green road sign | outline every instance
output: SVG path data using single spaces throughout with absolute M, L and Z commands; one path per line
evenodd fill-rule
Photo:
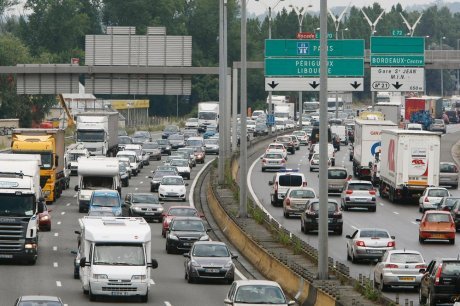
M 294 40 L 271 39 L 269 40 L 265 40 L 265 57 L 320 57 L 320 40 Z M 364 40 L 360 39 L 349 39 L 347 40 L 328 40 L 328 56 L 333 57 L 364 57 Z
M 330 39 L 334 39 L 334 37 L 333 33 L 327 33 L 327 38 Z M 320 39 L 320 32 L 318 31 L 315 32 L 315 37 L 316 39 Z
M 395 37 L 387 36 L 371 36 L 370 51 L 372 55 L 379 54 L 417 54 L 424 55 L 425 49 L 425 44 L 424 37 L 401 37 L 393 36 Z
M 398 29 L 393 29 L 392 32 L 392 36 L 404 36 L 404 32 L 402 30 Z
M 390 67 L 394 66 L 411 67 L 423 67 L 425 64 L 425 60 L 424 55 L 371 55 L 370 60 L 370 66 L 377 66 Z
M 320 62 L 319 58 L 265 58 L 265 76 L 320 76 Z M 328 75 L 338 77 L 340 76 L 345 77 L 360 77 L 364 75 L 364 62 L 363 58 L 328 58 Z

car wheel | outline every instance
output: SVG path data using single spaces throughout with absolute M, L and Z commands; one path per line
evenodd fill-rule
M 458 189 L 458 185 L 453 185 L 452 188 L 454 189 Z
M 344 211 L 348 211 L 349 209 L 347 205 L 343 205 L 343 209 Z
M 449 239 L 449 244 L 453 245 L 454 243 L 455 245 L 455 239 Z
M 301 232 L 305 233 L 304 232 L 305 228 L 304 227 L 303 221 L 301 221 Z
M 265 168 L 261 168 L 261 171 L 264 172 L 265 172 Z
M 422 305 L 426 304 L 427 300 L 427 299 L 424 295 L 423 297 L 422 291 L 420 286 L 419 291 L 419 301 L 420 305 Z
M 161 161 L 161 156 L 158 156 L 160 157 L 157 157 L 156 161 L 157 159 L 157 161 Z
M 290 214 L 288 212 L 284 211 L 283 214 L 285 218 L 290 218 Z
M 89 300 L 92 301 L 96 301 L 96 295 L 93 294 L 91 290 L 91 287 L 89 290 Z
M 342 235 L 343 234 L 343 230 L 341 227 L 340 229 L 336 231 L 337 236 L 338 235 Z
M 348 246 L 347 249 L 347 260 L 350 261 L 351 261 L 351 257 L 349 253 Z
M 429 306 L 436 306 L 436 302 L 434 297 L 431 292 L 431 289 L 428 293 L 428 296 L 427 301 Z
M 163 229 L 161 234 L 163 238 L 166 238 L 166 233 Z
M 150 188 L 150 192 L 155 192 L 154 188 L 151 186 Z
M 425 242 L 425 239 L 420 236 L 419 237 L 419 243 L 422 244 Z
M 148 301 L 148 289 L 145 295 L 140 297 L 140 302 L 145 303 L 149 302 Z
M 422 213 L 423 213 L 423 209 L 420 205 L 419 207 L 419 212 Z
M 186 200 L 186 198 L 183 198 L 182 201 L 185 202 Z
M 352 263 L 357 263 L 358 260 L 357 259 L 353 253 L 352 249 L 351 251 L 351 259 Z
M 172 251 L 168 244 L 166 242 L 166 250 L 167 254 L 171 254 L 172 252 Z
M 375 207 L 370 207 L 368 210 L 371 212 L 376 212 L 376 207 L 374 206 Z
M 379 286 L 379 290 L 382 292 L 384 292 L 388 290 L 388 286 L 384 284 L 383 278 L 381 278 L 380 281 Z
M 310 166 L 310 170 L 309 168 L 310 172 L 313 172 L 313 170 Z
M 234 281 L 234 277 L 233 277 L 231 278 L 230 278 L 226 280 L 227 284 L 232 284 Z

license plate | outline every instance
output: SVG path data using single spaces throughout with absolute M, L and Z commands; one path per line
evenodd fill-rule
M 446 238 L 445 235 L 441 234 L 435 234 L 431 235 L 431 238 Z
M 170 196 L 176 196 L 179 194 L 175 193 L 166 193 Z
M 145 215 L 154 215 L 157 213 L 151 212 L 146 212 Z
M 115 291 L 110 294 L 113 296 L 123 296 L 128 295 L 128 292 L 120 291 Z
M 368 253 L 376 254 L 380 254 L 383 252 L 379 250 L 368 250 Z
M 219 271 L 219 269 L 205 269 L 205 272 L 210 273 L 218 273 Z
M 363 198 L 355 198 L 354 200 L 357 202 L 364 202 L 368 200 L 364 198 Z
M 406 281 L 415 281 L 415 277 L 399 277 L 399 280 Z
M 0 258 L 13 258 L 13 255 L 7 254 L 0 254 Z

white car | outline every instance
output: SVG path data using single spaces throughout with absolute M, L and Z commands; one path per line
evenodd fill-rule
M 295 301 L 288 301 L 280 285 L 274 281 L 260 280 L 238 280 L 233 282 L 224 300 L 224 305 L 242 306 L 261 305 L 284 306 L 295 305 Z
M 162 179 L 158 188 L 158 196 L 160 201 L 169 199 L 186 201 L 186 186 L 188 186 L 188 183 L 184 183 L 183 177 L 179 176 L 164 176 Z
M 256 125 L 256 121 L 254 120 L 247 120 L 247 131 L 250 132 L 254 132 L 255 130 Z
M 437 209 L 439 204 L 443 198 L 444 197 L 451 196 L 450 192 L 445 188 L 441 187 L 427 187 L 424 191 L 422 195 L 419 199 L 419 212 L 425 212 L 426 210 L 433 209 Z
M 124 149 L 124 151 L 132 151 L 136 152 L 137 156 L 138 156 L 138 160 L 142 161 L 140 165 L 140 168 L 143 168 L 143 165 L 149 165 L 150 157 L 150 155 L 143 151 L 142 145 L 138 144 L 127 144 Z
M 271 152 L 281 152 L 283 155 L 283 157 L 286 161 L 287 159 L 287 151 L 283 144 L 279 143 L 271 143 L 267 146 L 266 153 Z
M 272 169 L 277 170 L 286 168 L 286 161 L 283 156 L 282 152 L 275 152 L 269 151 L 263 155 L 261 158 L 261 168 L 262 172 L 264 172 L 268 169 Z
M 189 118 L 185 123 L 185 128 L 188 129 L 198 129 L 199 127 L 198 118 Z
M 285 126 L 285 121 L 283 120 L 275 120 L 275 130 L 278 131 L 284 131 L 286 127 Z
M 300 143 L 300 145 L 305 145 L 305 147 L 308 143 L 309 138 L 306 132 L 304 131 L 295 131 L 291 134 L 296 136 Z
M 312 157 L 309 162 L 310 164 L 310 172 L 312 172 L 314 170 L 318 170 L 319 172 L 319 157 L 320 157 L 319 153 L 314 153 L 312 156 Z M 331 166 L 331 161 L 332 160 L 328 159 L 328 167 Z
M 140 166 L 142 163 L 140 160 L 139 162 L 136 152 L 132 151 L 119 151 L 116 156 L 116 157 L 120 158 L 121 157 L 127 158 L 129 160 L 131 169 L 132 171 L 132 175 L 137 176 L 137 175 L 140 171 Z
M 174 166 L 177 168 L 179 175 L 180 175 L 185 179 L 186 177 L 186 179 L 190 180 L 190 176 L 191 168 L 190 169 L 189 161 L 185 159 L 172 159 L 170 163 L 170 166 Z

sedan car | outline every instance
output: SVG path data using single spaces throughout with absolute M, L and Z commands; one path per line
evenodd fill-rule
M 151 178 L 150 185 L 150 191 L 153 192 L 157 192 L 161 182 L 164 176 L 179 175 L 177 171 L 177 170 L 172 171 L 164 170 L 156 170 L 151 177 L 150 175 L 149 178 Z
M 368 211 L 375 212 L 376 210 L 376 191 L 372 183 L 368 181 L 358 180 L 349 180 L 346 184 L 344 190 L 341 194 L 341 204 L 344 211 L 346 211 L 350 208 L 367 208 Z
M 168 137 L 169 142 L 171 145 L 172 150 L 176 150 L 185 146 L 185 140 L 183 135 L 179 134 L 173 134 Z
M 446 126 L 443 120 L 444 119 L 434 119 L 434 120 L 430 126 L 429 125 L 429 130 L 433 132 L 437 132 L 446 133 Z
M 455 223 L 450 213 L 446 211 L 430 210 L 431 211 L 426 211 L 421 219 L 415 219 L 420 223 L 419 228 L 419 241 L 422 245 L 427 239 L 432 240 L 448 240 L 450 244 L 455 244 L 455 240 L 456 228 Z
M 22 296 L 17 299 L 14 305 L 17 306 L 33 306 L 37 305 L 52 306 L 64 306 L 64 304 L 60 298 L 59 297 L 51 296 L 37 295 L 33 295 L 35 296 Z
M 219 140 L 217 139 L 206 139 L 204 140 L 205 148 L 205 153 L 208 154 L 219 154 Z
M 318 230 L 319 204 L 319 199 L 311 199 L 307 204 L 305 209 L 301 215 L 301 231 L 307 234 L 311 231 Z M 339 235 L 342 235 L 343 229 L 343 225 L 342 212 L 340 207 L 336 200 L 328 200 L 328 230 L 333 232 Z
M 160 145 L 157 144 L 159 143 L 153 142 L 146 142 L 142 144 L 143 151 L 148 154 L 149 154 L 149 159 L 152 160 L 157 160 L 157 161 L 161 160 L 162 154 Z
M 296 149 L 295 146 L 295 145 L 291 137 L 289 136 L 278 136 L 276 139 L 276 143 L 280 143 L 283 144 L 287 151 L 291 153 L 291 154 L 295 154 Z
M 188 129 L 198 129 L 199 127 L 199 125 L 198 118 L 190 118 L 186 120 L 185 124 L 185 128 Z
M 288 301 L 281 287 L 277 282 L 264 280 L 238 280 L 233 282 L 224 300 L 224 305 L 240 306 L 263 305 L 282 306 L 295 305 L 295 301 Z
M 168 140 L 166 139 L 157 139 L 156 141 L 160 148 L 161 152 L 161 154 L 170 155 L 171 155 L 171 146 Z
M 163 221 L 162 228 L 162 236 L 166 238 L 166 233 L 169 229 L 169 225 L 174 218 L 178 216 L 183 217 L 200 217 L 200 218 L 204 216 L 203 214 L 198 212 L 194 207 L 186 206 L 171 206 L 167 211 L 162 214 Z
M 441 187 L 427 187 L 424 191 L 422 195 L 419 199 L 419 212 L 424 212 L 430 209 L 437 209 L 443 197 L 450 196 L 451 196 L 450 192 L 445 188 Z
M 423 274 L 424 273 L 420 273 L 420 269 L 426 269 L 426 264 L 420 252 L 412 250 L 402 249 L 404 250 L 397 250 L 387 251 L 382 258 L 381 262 L 377 263 L 373 270 L 374 278 L 374 283 L 382 292 L 388 290 L 392 286 L 411 286 L 415 288 L 419 288 Z
M 264 172 L 267 170 L 276 170 L 285 169 L 286 167 L 286 161 L 281 152 L 277 153 L 278 152 L 271 152 L 269 151 L 264 154 L 261 158 L 261 171 Z
M 185 252 L 190 250 L 195 241 L 208 241 L 210 237 L 206 234 L 211 230 L 205 228 L 203 221 L 197 217 L 176 217 L 170 222 L 169 229 L 166 235 L 166 252 L 169 254 L 175 252 Z
M 156 221 L 160 222 L 162 219 L 162 214 L 164 209 L 162 203 L 158 199 L 156 195 L 148 193 L 129 193 L 126 194 L 124 203 L 122 205 L 122 212 L 123 216 L 136 217 L 143 217 L 147 221 Z
M 283 144 L 275 143 L 270 143 L 267 147 L 265 152 L 280 152 L 282 153 L 285 160 L 289 159 L 288 158 L 287 155 L 287 151 Z
M 38 216 L 39 230 L 42 231 L 51 231 L 51 217 L 49 213 L 53 210 L 51 209 L 49 209 L 45 203 L 44 206 L 43 212 L 39 213 Z
M 300 216 L 302 212 L 304 212 L 307 204 L 310 199 L 316 198 L 316 194 L 313 188 L 307 187 L 293 187 L 288 189 L 288 190 L 283 201 L 283 213 L 284 217 L 288 218 L 294 215 Z
M 168 176 L 163 177 L 158 188 L 158 194 L 160 200 L 164 200 L 169 199 L 186 201 L 186 186 L 188 186 L 188 183 L 184 183 L 183 177 L 179 176 Z
M 358 229 L 351 235 L 346 235 L 347 241 L 347 259 L 355 263 L 359 260 L 363 260 L 368 259 L 373 260 L 377 260 L 381 259 L 385 252 L 391 250 L 395 250 L 395 237 L 390 235 L 388 231 L 384 229 L 374 228 L 361 228 L 363 229 Z
M 177 168 L 179 175 L 186 179 L 190 180 L 190 174 L 191 170 L 189 165 L 189 161 L 185 159 L 174 159 L 170 161 L 170 166 L 173 166 Z
M 455 189 L 459 188 L 458 187 L 459 173 L 456 163 L 452 162 L 441 162 L 440 164 L 439 185 L 442 186 L 449 186 Z
M 151 136 L 150 132 L 146 131 L 136 131 L 132 136 L 133 143 L 140 144 L 151 141 Z
M 169 125 L 165 127 L 162 133 L 162 139 L 168 139 L 170 135 L 176 134 L 181 132 L 178 126 L 174 125 Z
M 300 143 L 300 145 L 302 145 L 306 146 L 308 143 L 308 134 L 304 131 L 294 131 L 292 134 L 296 136 L 298 139 Z
M 225 243 L 214 241 L 196 241 L 189 252 L 184 254 L 185 260 L 184 264 L 185 268 L 185 277 L 189 283 L 197 282 L 202 279 L 213 280 L 222 279 L 230 283 L 234 282 L 235 267 L 233 260 L 239 257 L 235 255 L 232 255 Z

